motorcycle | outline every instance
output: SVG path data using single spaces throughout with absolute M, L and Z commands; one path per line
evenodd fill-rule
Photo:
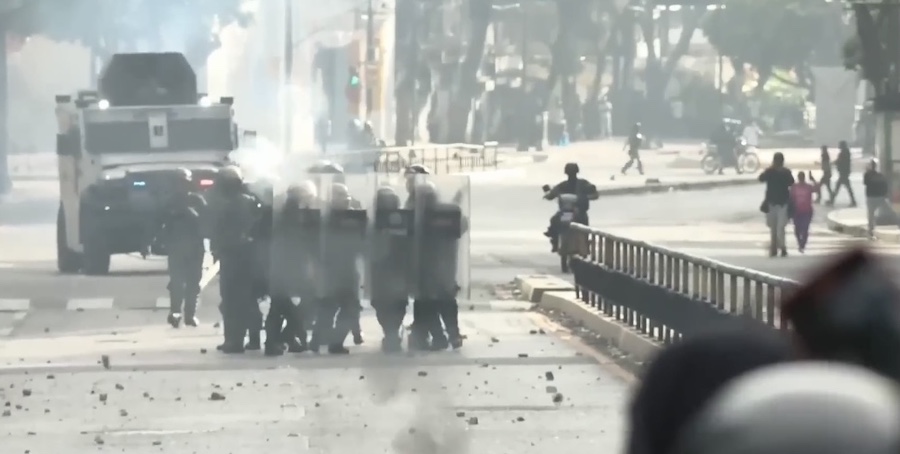
M 760 168 L 760 161 L 757 153 L 749 148 L 745 138 L 739 138 L 735 151 L 738 167 L 742 173 L 756 173 Z M 720 156 L 715 145 L 707 144 L 705 146 L 704 155 L 701 161 L 701 168 L 707 175 L 712 174 L 720 167 Z
M 558 237 L 558 248 L 557 252 L 560 258 L 561 273 L 569 273 L 571 260 L 576 257 L 585 257 L 589 255 L 589 247 L 588 234 L 571 228 L 571 224 L 576 222 L 578 211 L 578 196 L 575 194 L 561 194 L 558 198 L 558 212 L 560 216 L 559 220 Z M 544 190 L 545 193 L 549 191 L 549 186 L 545 185 Z

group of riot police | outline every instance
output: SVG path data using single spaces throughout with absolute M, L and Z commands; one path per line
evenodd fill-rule
M 408 333 L 408 349 L 422 351 L 462 347 L 463 336 L 459 332 L 457 297 L 461 290 L 460 253 L 468 254 L 463 244 L 469 226 L 460 200 L 467 195 L 462 189 L 446 200 L 425 166 L 409 167 L 398 184 L 383 184 L 377 189 L 369 206 L 352 195 L 342 168 L 334 163 L 321 163 L 307 170 L 304 178 L 277 190 L 274 184 L 253 185 L 245 182 L 239 168 L 231 166 L 220 169 L 214 188 L 201 195 L 187 170 L 178 171 L 180 182 L 165 209 L 162 224 L 168 255 L 171 306 L 167 321 L 173 326 L 197 326 L 196 310 L 204 257 L 204 239 L 208 238 L 210 255 L 219 263 L 220 308 L 225 341 L 217 348 L 226 354 L 264 349 L 266 355 L 275 356 L 288 352 L 320 351 L 324 346 L 330 354 L 350 353 L 344 344 L 350 334 L 357 345 L 364 343 L 360 328 L 361 292 L 369 299 L 384 333 L 381 350 L 394 353 L 402 350 L 403 322 L 411 299 L 414 317 Z M 269 311 L 263 320 L 259 302 L 269 299 Z M 261 326 L 265 332 L 265 343 L 260 336 Z M 404 203 L 399 193 L 409 193 Z

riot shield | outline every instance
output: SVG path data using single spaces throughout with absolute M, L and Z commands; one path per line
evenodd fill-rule
M 283 318 L 293 317 L 287 323 L 295 322 L 297 336 L 306 336 L 306 322 L 312 319 L 310 312 L 319 292 L 318 285 L 320 273 L 320 235 L 322 219 L 319 201 L 321 188 L 309 177 L 299 172 L 292 174 L 285 171 L 275 183 L 273 194 L 272 241 L 270 271 L 270 296 L 273 303 L 269 310 L 283 311 Z M 270 333 L 280 331 L 281 327 L 266 327 Z
M 407 304 L 410 292 L 410 262 L 412 250 L 414 209 L 403 207 L 406 196 L 403 180 L 399 178 L 391 182 L 382 178 L 377 181 L 369 211 L 371 219 L 367 245 L 366 298 L 372 302 L 373 307 L 378 304 Z
M 319 234 L 321 273 L 319 279 L 319 298 L 336 300 L 359 299 L 363 279 L 365 247 L 365 240 L 369 227 L 369 215 L 362 201 L 353 196 L 351 186 L 359 191 L 366 191 L 369 197 L 366 201 L 371 200 L 372 184 L 367 189 L 358 180 L 350 179 L 340 174 L 322 174 L 317 176 L 319 190 L 321 211 Z
M 430 299 L 451 296 L 464 299 L 470 298 L 470 185 L 468 176 L 458 175 L 438 175 L 418 174 L 409 177 L 407 188 L 410 192 L 408 205 L 414 209 L 413 217 L 414 247 L 412 268 L 414 297 Z

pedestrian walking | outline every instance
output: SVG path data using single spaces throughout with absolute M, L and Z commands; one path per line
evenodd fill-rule
M 792 172 L 784 164 L 784 155 L 780 152 L 775 152 L 772 165 L 762 172 L 759 177 L 759 181 L 766 183 L 765 198 L 760 208 L 766 215 L 766 221 L 770 231 L 770 242 L 769 253 L 770 257 L 775 257 L 780 250 L 781 256 L 786 258 L 787 254 L 785 239 L 786 226 L 789 220 L 790 188 L 795 182 Z
M 900 219 L 889 201 L 889 183 L 886 178 L 878 169 L 878 160 L 872 158 L 864 175 L 864 183 L 866 198 L 868 232 L 869 238 L 874 238 L 874 231 L 878 213 L 883 214 L 888 213 L 892 216 L 893 222 L 898 222 L 898 227 L 900 227 Z
M 822 176 L 816 184 L 812 178 L 812 174 L 810 174 L 810 179 L 816 187 L 816 196 L 815 203 L 821 203 L 821 191 L 822 187 L 828 190 L 829 200 L 834 200 L 834 192 L 831 185 L 832 169 L 832 164 L 829 152 L 826 145 L 821 145 L 820 162 L 820 167 L 822 172 Z
M 839 152 L 835 161 L 834 166 L 837 171 L 838 175 L 831 198 L 828 204 L 833 205 L 836 197 L 842 187 L 846 188 L 851 200 L 851 207 L 856 207 L 857 203 L 850 183 L 851 165 L 851 155 L 848 144 L 844 141 L 839 142 Z
M 813 195 L 816 191 L 816 187 L 807 181 L 805 172 L 798 172 L 796 183 L 791 186 L 790 191 L 790 210 L 799 252 L 804 253 L 808 242 L 810 225 L 813 217 Z
M 639 174 L 644 175 L 643 166 L 640 157 L 640 148 L 645 138 L 641 132 L 641 123 L 636 123 L 633 127 L 632 131 L 625 144 L 624 148 L 628 153 L 629 159 L 621 169 L 621 172 L 624 176 L 630 168 L 635 164 Z

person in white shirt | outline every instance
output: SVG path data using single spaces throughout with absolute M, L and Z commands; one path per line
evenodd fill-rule
M 761 132 L 754 120 L 750 122 L 750 123 L 746 125 L 744 129 L 742 134 L 747 143 L 748 148 L 758 148 Z

